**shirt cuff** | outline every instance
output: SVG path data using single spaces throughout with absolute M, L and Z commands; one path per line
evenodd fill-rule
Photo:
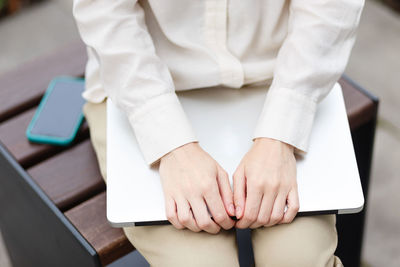
M 262 111 L 257 123 L 252 140 L 259 137 L 266 137 L 278 140 L 294 146 L 294 153 L 306 154 L 308 149 L 309 139 L 311 132 L 318 101 L 299 93 L 292 89 L 282 88 L 272 88 L 268 91 Z
M 183 109 L 175 92 L 160 95 L 148 101 L 133 114 L 128 114 L 129 121 L 135 133 L 138 144 L 144 157 L 145 162 L 149 165 L 156 163 L 163 156 L 178 147 L 191 142 L 198 142 L 197 138 L 191 126 Z

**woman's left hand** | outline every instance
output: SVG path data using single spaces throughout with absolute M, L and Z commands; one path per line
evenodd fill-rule
M 242 159 L 233 176 L 234 186 L 234 199 L 237 219 L 236 228 L 257 228 L 263 226 L 271 226 L 280 223 L 290 223 L 298 213 L 299 205 L 296 175 L 296 160 L 294 154 L 294 147 L 281 141 L 269 138 L 262 137 L 255 139 L 251 148 Z M 288 207 L 285 213 L 286 204 Z

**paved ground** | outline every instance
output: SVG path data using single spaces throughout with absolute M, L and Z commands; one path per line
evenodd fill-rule
M 363 257 L 364 265 L 374 267 L 398 267 L 400 260 L 400 214 L 397 210 L 400 203 L 400 195 L 398 191 L 400 187 L 399 165 L 400 159 L 400 56 L 400 16 L 373 0 L 367 0 L 358 34 L 358 39 L 353 50 L 346 72 L 350 77 L 375 94 L 381 99 L 379 122 L 377 131 L 367 220 Z M 17 15 L 0 21 L 1 50 L 0 65 L 0 74 L 26 61 L 46 53 L 65 43 L 79 38 L 71 13 L 71 1 L 53 0 L 36 6 Z M 5 247 L 0 236 L 0 267 L 6 267 L 10 266 Z
M 400 16 L 375 1 L 367 1 L 361 21 L 357 41 L 354 47 L 346 72 L 351 77 L 380 98 L 379 120 L 375 143 L 375 148 L 367 216 L 366 233 L 364 243 L 363 258 L 365 262 L 374 267 L 386 266 L 390 267 L 400 266 L 400 213 L 398 209 L 400 202 L 400 196 L 398 192 L 400 185 L 399 165 L 400 161 L 400 51 Z
M 34 6 L 15 15 L 4 19 L 0 21 L 1 50 L 0 65 L 0 74 L 9 69 L 13 69 L 22 63 L 44 54 L 48 53 L 56 48 L 79 38 L 74 21 L 71 14 L 72 6 L 67 6 L 63 0 L 56 1 L 52 0 Z

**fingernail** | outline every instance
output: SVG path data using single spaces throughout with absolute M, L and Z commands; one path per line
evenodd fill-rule
M 229 213 L 233 215 L 235 214 L 235 208 L 233 204 L 230 204 L 229 207 Z
M 242 207 L 238 206 L 236 208 L 236 217 L 240 217 L 241 213 L 241 208 Z

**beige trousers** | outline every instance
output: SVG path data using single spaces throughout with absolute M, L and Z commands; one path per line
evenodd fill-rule
M 256 266 L 287 267 L 343 266 L 339 258 L 334 255 L 337 244 L 336 219 L 335 215 L 321 215 L 296 218 L 291 224 L 286 224 L 265 228 L 260 228 L 252 231 L 252 241 Z M 178 230 L 171 225 L 156 226 L 126 227 L 122 230 L 135 248 L 144 256 L 151 266 L 171 266 L 175 267 L 184 266 L 188 267 L 195 266 L 207 266 L 230 267 L 239 266 L 235 230 L 233 229 L 228 231 L 222 230 L 219 234 L 214 235 L 203 232 L 196 233 L 186 229 Z M 106 101 L 99 104 L 85 103 L 83 110 L 90 129 L 91 141 L 97 156 L 102 176 L 106 182 Z

